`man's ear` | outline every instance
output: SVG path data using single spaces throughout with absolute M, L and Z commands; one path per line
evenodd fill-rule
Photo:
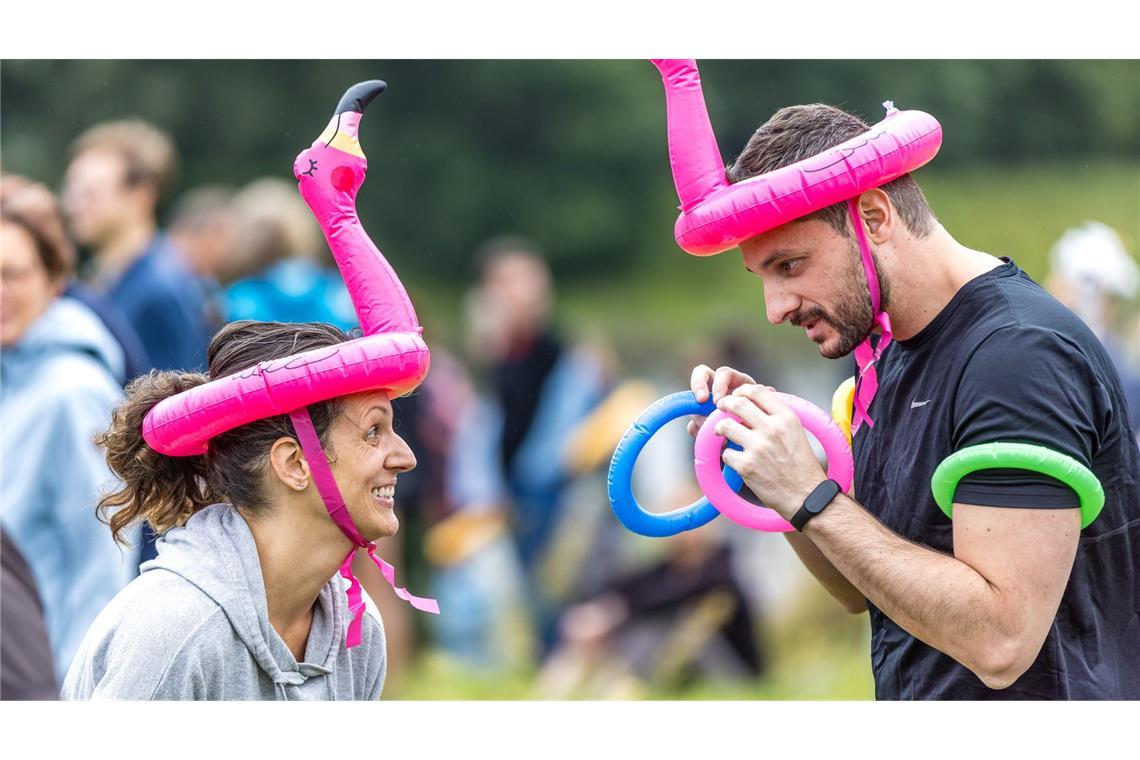
M 273 475 L 287 488 L 294 491 L 304 491 L 308 486 L 311 479 L 309 467 L 302 450 L 296 439 L 289 437 L 281 437 L 275 441 L 270 450 L 269 457 L 270 469 Z
M 895 210 L 887 194 L 880 188 L 874 188 L 865 192 L 859 197 L 858 204 L 860 215 L 868 229 L 870 242 L 876 245 L 881 245 L 891 238 L 898 220 Z

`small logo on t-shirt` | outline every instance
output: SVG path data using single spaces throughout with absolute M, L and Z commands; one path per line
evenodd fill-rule
M 910 407 L 912 409 L 918 408 L 926 405 L 930 403 L 930 399 L 924 401 L 918 402 L 920 401 L 912 401 Z

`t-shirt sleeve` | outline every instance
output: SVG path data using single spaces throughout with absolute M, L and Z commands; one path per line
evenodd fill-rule
M 993 442 L 1020 442 L 1041 446 L 1073 458 L 1090 468 L 1111 406 L 1107 390 L 1097 377 L 1091 364 L 1076 346 L 1051 330 L 1013 325 L 996 331 L 983 341 L 969 359 L 955 396 L 952 441 L 955 452 L 969 446 Z M 1070 508 L 1079 506 L 1079 498 L 1071 488 L 1048 476 L 1026 470 L 996 469 L 976 472 L 962 479 L 953 498 L 955 502 L 999 507 Z

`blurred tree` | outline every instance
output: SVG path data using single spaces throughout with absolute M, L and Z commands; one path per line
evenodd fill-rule
M 560 282 L 629 273 L 668 247 L 676 202 L 668 170 L 662 89 L 656 71 L 643 61 L 128 61 L 5 61 L 0 75 L 1 147 L 4 167 L 58 185 L 70 140 L 93 122 L 135 114 L 171 130 L 183 154 L 182 190 L 207 182 L 241 184 L 263 175 L 289 176 L 292 158 L 320 132 L 340 90 L 356 80 L 380 77 L 391 86 L 365 123 L 362 141 L 370 158 L 371 180 L 361 192 L 360 213 L 380 246 L 410 278 L 428 274 L 440 285 L 458 285 L 471 275 L 470 252 L 487 236 L 510 230 L 544 241 Z M 701 63 L 711 115 L 727 162 L 757 126 L 781 105 L 818 101 L 836 104 L 877 122 L 883 99 L 936 114 L 946 129 L 937 171 L 982 162 L 1037 162 L 1068 158 L 1122 159 L 1135 165 L 1140 149 L 1140 61 L 728 61 L 714 60 Z

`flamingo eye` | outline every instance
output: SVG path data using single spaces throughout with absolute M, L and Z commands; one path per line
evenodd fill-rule
M 303 175 L 309 176 L 313 176 L 313 174 L 317 169 L 317 161 L 313 159 L 308 159 L 310 164 L 309 170 L 302 172 Z

